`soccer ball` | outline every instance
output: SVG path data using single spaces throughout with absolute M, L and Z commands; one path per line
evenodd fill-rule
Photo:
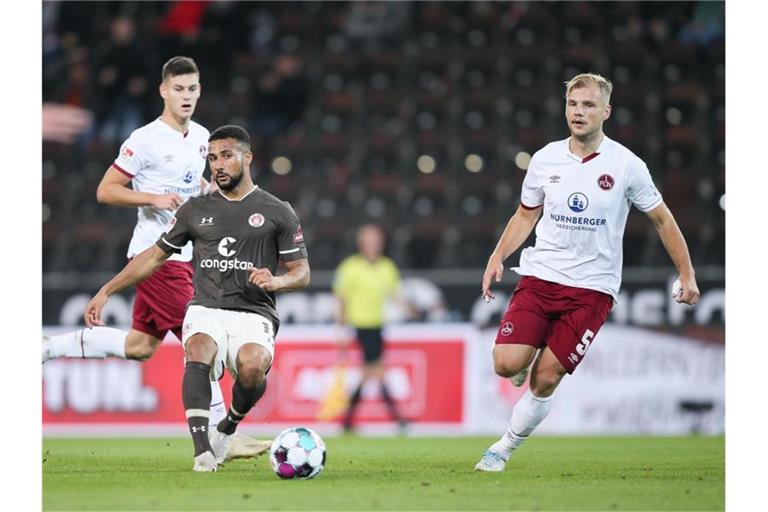
M 317 433 L 307 427 L 294 427 L 282 431 L 274 440 L 270 448 L 270 463 L 277 476 L 284 479 L 307 479 L 316 477 L 323 469 L 326 459 L 326 449 L 324 441 Z

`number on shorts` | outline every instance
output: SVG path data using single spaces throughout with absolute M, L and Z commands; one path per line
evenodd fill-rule
M 581 341 L 576 347 L 576 351 L 580 356 L 584 356 L 590 345 L 595 335 L 595 333 L 588 329 L 587 329 L 584 334 Z

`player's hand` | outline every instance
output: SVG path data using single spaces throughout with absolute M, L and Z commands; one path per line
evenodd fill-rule
M 268 291 L 275 291 L 279 289 L 279 278 L 273 275 L 269 269 L 252 267 L 249 271 L 250 272 L 249 279 L 250 282 L 258 286 L 263 290 Z
M 162 210 L 176 210 L 183 204 L 184 200 L 180 195 L 175 193 L 158 195 L 153 198 L 152 202 L 152 206 L 157 209 Z
M 108 299 L 107 295 L 99 291 L 91 300 L 86 307 L 84 315 L 84 321 L 87 327 L 101 326 L 105 325 L 101 319 L 101 313 Z
M 683 278 L 682 275 L 679 279 L 682 288 L 675 298 L 676 302 L 691 305 L 697 304 L 700 294 L 696 281 L 694 277 L 689 277 Z
M 491 300 L 495 299 L 495 295 L 490 291 L 492 280 L 500 283 L 504 270 L 503 263 L 498 258 L 492 257 L 490 258 L 483 276 L 482 287 L 482 297 L 486 302 L 490 302 Z

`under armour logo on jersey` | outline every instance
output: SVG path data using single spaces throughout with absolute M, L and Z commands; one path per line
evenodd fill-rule
M 557 175 L 551 175 L 550 177 L 549 175 L 550 184 L 558 184 L 561 179 L 561 177 Z
M 198 426 L 200 427 L 194 426 L 190 427 L 192 433 L 201 432 L 205 432 L 206 430 L 206 426 L 202 425 L 204 426 Z
M 202 226 L 209 226 L 214 225 L 213 218 L 214 217 L 202 217 L 199 225 Z
M 236 251 L 228 249 L 229 244 L 235 243 L 236 239 L 232 237 L 223 237 L 218 245 L 218 253 L 225 257 L 230 257 L 234 255 Z

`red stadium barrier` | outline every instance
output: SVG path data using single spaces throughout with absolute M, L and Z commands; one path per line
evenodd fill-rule
M 133 427 L 151 433 L 169 429 L 181 432 L 187 429 L 180 397 L 183 371 L 183 350 L 177 340 L 166 340 L 151 359 L 144 363 L 114 359 L 98 360 L 63 359 L 50 361 L 43 366 L 43 427 L 46 432 L 93 433 L 130 432 Z M 359 384 L 361 353 L 353 344 L 346 365 L 340 370 L 337 365 L 338 353 L 333 328 L 325 327 L 319 329 L 287 328 L 278 335 L 275 362 L 270 372 L 267 393 L 243 423 L 243 428 L 301 424 L 310 425 L 326 422 L 338 423 L 339 403 L 332 417 L 322 416 L 323 407 L 335 400 L 333 388 L 345 388 L 347 397 Z M 385 353 L 387 384 L 403 415 L 416 423 L 461 427 L 464 417 L 464 358 L 465 342 L 460 333 L 446 336 L 447 332 L 432 329 L 421 332 L 407 329 L 388 341 Z M 390 420 L 376 384 L 365 387 L 355 420 L 360 425 L 390 424 Z M 230 401 L 231 377 L 227 374 L 221 381 L 226 403 Z

